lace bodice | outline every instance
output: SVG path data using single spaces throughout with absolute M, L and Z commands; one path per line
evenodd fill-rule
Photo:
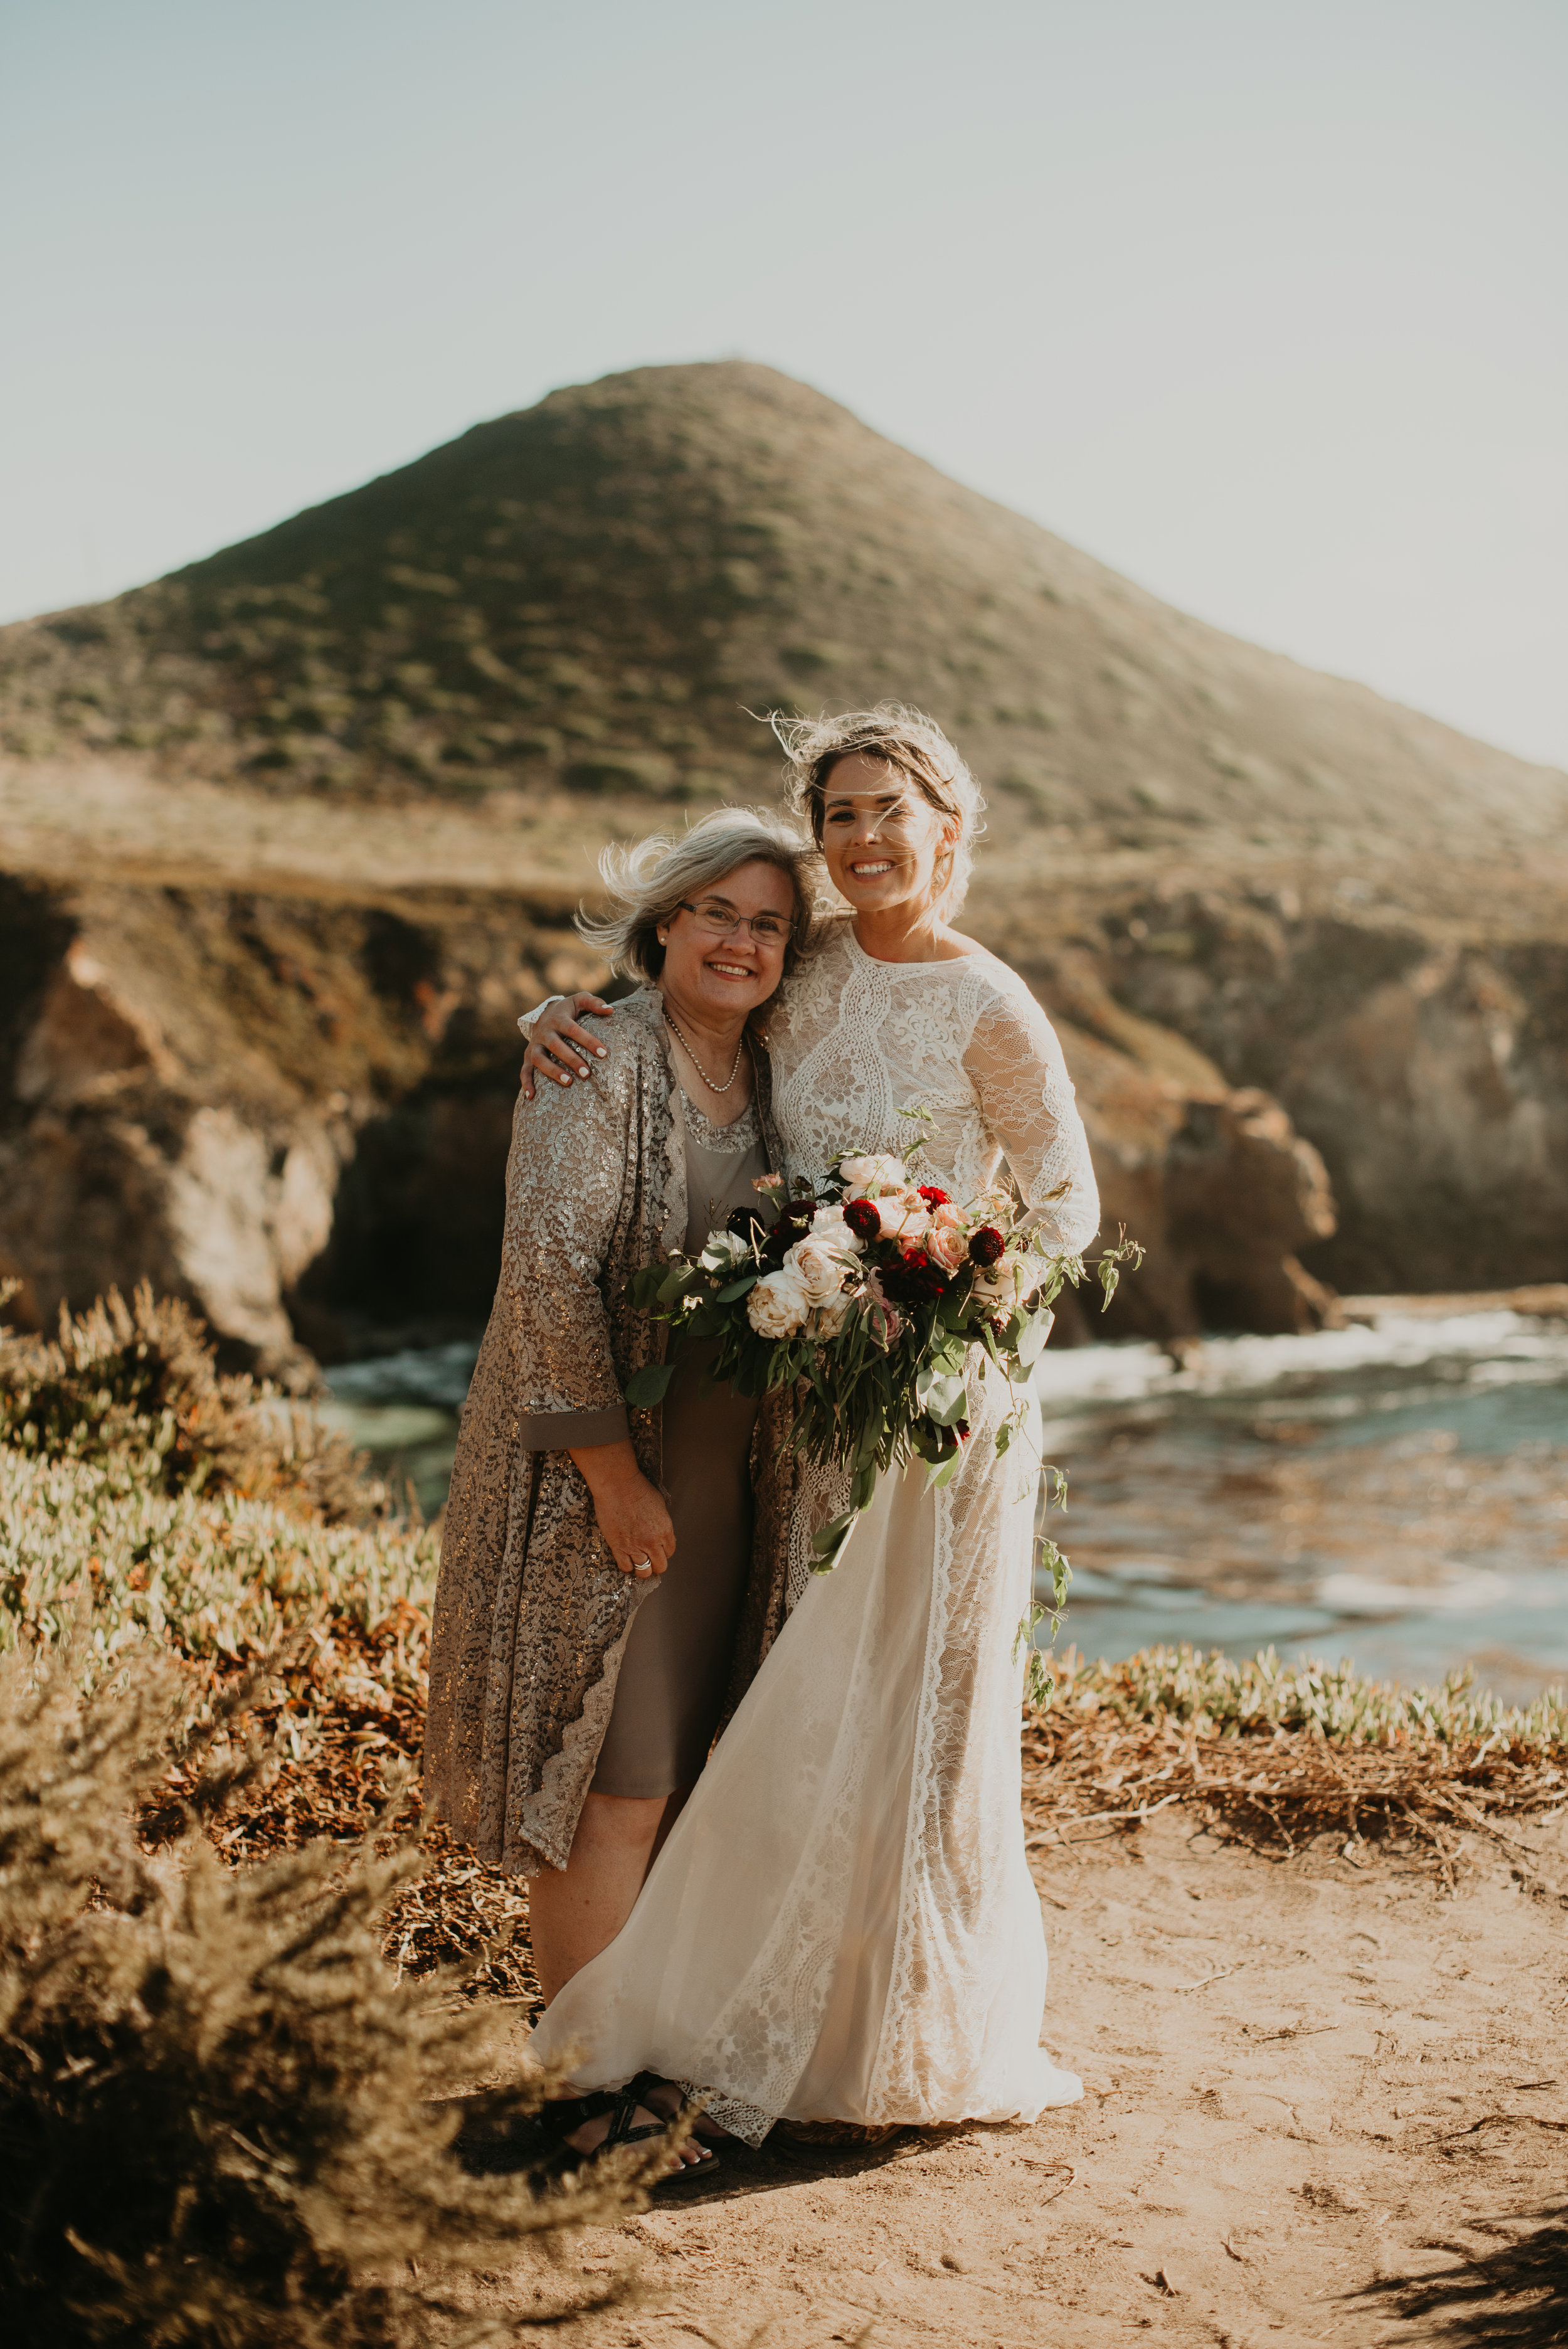
M 913 1131 L 897 1111 L 922 1102 L 934 1115 L 921 1164 L 962 1203 L 993 1184 L 1003 1159 L 1048 1237 L 1074 1253 L 1090 1243 L 1099 1224 L 1098 1193 L 1088 1149 L 1058 1040 L 1045 1013 L 1016 974 L 986 952 L 938 963 L 888 964 L 867 956 L 845 920 L 785 983 L 768 1022 L 777 1116 L 789 1174 L 820 1179 L 832 1157 L 845 1149 L 903 1151 Z

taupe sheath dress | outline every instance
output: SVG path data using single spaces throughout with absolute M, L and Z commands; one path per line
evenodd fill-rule
M 702 1393 L 702 1375 L 717 1351 L 717 1340 L 684 1348 L 663 1406 L 663 1478 L 676 1542 L 669 1565 L 634 1617 L 591 1792 L 627 1797 L 655 1797 L 694 1783 L 705 1764 L 725 1703 L 738 1621 L 749 1568 L 752 1536 L 749 1451 L 758 1404 L 719 1384 Z M 688 1212 L 685 1250 L 694 1255 L 736 1206 L 758 1205 L 752 1183 L 768 1170 L 755 1102 L 730 1126 L 717 1126 L 683 1095 Z

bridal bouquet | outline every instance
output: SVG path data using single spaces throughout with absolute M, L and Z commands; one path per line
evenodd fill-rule
M 814 1462 L 851 1472 L 851 1507 L 815 1537 L 820 1571 L 834 1564 L 857 1515 L 871 1504 L 878 1473 L 923 1459 L 934 1485 L 947 1482 L 970 1436 L 966 1365 L 976 1345 L 1018 1386 L 1043 1349 L 1051 1325 L 1051 1305 L 1066 1282 L 1085 1278 L 1082 1258 L 1047 1250 L 1016 1221 L 1012 1196 L 997 1189 L 960 1206 L 941 1186 L 917 1181 L 909 1163 L 922 1147 L 920 1133 L 904 1155 L 850 1150 L 838 1157 L 819 1190 L 799 1178 L 787 1198 L 782 1176 L 763 1177 L 755 1187 L 777 1205 L 776 1221 L 744 1207 L 713 1233 L 696 1259 L 677 1255 L 633 1277 L 632 1301 L 672 1326 L 668 1360 L 641 1369 L 628 1384 L 627 1401 L 639 1407 L 661 1402 L 673 1374 L 677 1338 L 719 1340 L 710 1376 L 751 1397 L 799 1382 L 802 1391 L 789 1442 Z M 1097 1268 L 1109 1302 L 1127 1246 L 1107 1252 Z M 995 1437 L 997 1453 L 1006 1451 L 1022 1410 L 1006 1418 Z M 923 1128 L 925 1112 L 904 1112 Z

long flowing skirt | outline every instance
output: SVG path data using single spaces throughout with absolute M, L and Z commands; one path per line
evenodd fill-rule
M 811 1579 L 707 1766 L 622 1931 L 551 2003 L 531 2045 L 540 2057 L 581 2050 L 574 2076 L 581 2088 L 617 2084 L 645 2066 L 705 2089 L 714 2116 L 756 2142 L 774 2117 L 873 2123 L 1026 2118 L 1082 2095 L 1078 2078 L 1055 2067 L 1039 2045 L 1048 1971 L 1040 1903 L 1026 1864 L 1020 1802 L 1019 1715 L 1024 1662 L 1016 1634 L 1031 1592 L 1038 1413 L 999 1461 L 993 1442 L 1009 1396 L 991 1369 L 970 1380 L 974 1430 L 960 1470 L 943 1491 L 925 1492 L 923 1469 L 884 1479 L 834 1572 Z

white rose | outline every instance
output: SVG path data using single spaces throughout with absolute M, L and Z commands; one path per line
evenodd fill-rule
M 711 1234 L 702 1251 L 701 1261 L 713 1271 L 724 1271 L 732 1268 L 743 1260 L 751 1261 L 751 1250 L 748 1242 L 727 1230 L 718 1230 Z
M 856 1256 L 862 1252 L 865 1244 L 851 1229 L 845 1220 L 841 1206 L 818 1207 L 813 1218 L 810 1238 L 821 1240 L 846 1256 Z
M 803 1329 L 810 1305 L 803 1285 L 793 1268 L 787 1266 L 762 1278 L 749 1292 L 747 1300 L 748 1316 L 755 1330 L 764 1338 L 776 1340 L 794 1336 Z
M 839 1172 L 849 1196 L 876 1196 L 903 1191 L 908 1185 L 907 1168 L 902 1159 L 888 1154 L 872 1154 L 845 1158 L 840 1162 Z
M 997 1308 L 995 1318 L 1001 1318 L 1010 1311 L 1020 1297 L 1038 1284 L 1011 1257 L 1004 1256 L 994 1267 L 975 1271 L 972 1294 Z
M 913 1241 L 923 1237 L 930 1226 L 930 1213 L 916 1188 L 902 1188 L 896 1195 L 875 1200 L 881 1216 L 882 1236 Z
M 855 1300 L 851 1295 L 840 1291 L 815 1309 L 810 1318 L 810 1334 L 824 1339 L 830 1339 L 839 1333 Z
M 810 1305 L 819 1308 L 841 1291 L 849 1266 L 842 1252 L 827 1238 L 820 1237 L 814 1231 L 789 1249 L 784 1259 L 784 1270 L 792 1270 Z

